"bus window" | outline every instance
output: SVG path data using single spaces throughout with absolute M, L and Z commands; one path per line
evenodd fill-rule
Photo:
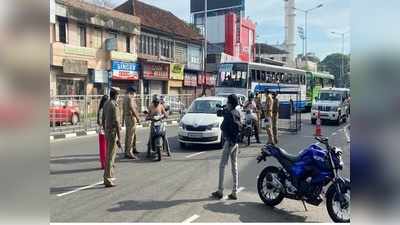
M 270 83 L 272 82 L 272 74 L 269 72 L 267 72 L 267 82 Z
M 257 70 L 257 77 L 256 81 L 259 82 L 260 82 L 261 78 L 260 72 L 261 71 Z
M 251 70 L 251 79 L 252 81 L 256 81 L 256 71 L 255 70 Z
M 261 78 L 262 82 L 266 82 L 267 78 L 266 80 L 266 75 L 265 71 L 261 71 Z

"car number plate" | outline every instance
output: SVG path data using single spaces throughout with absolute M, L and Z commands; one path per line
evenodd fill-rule
M 201 138 L 202 136 L 202 134 L 198 133 L 188 133 L 188 137 L 195 138 Z

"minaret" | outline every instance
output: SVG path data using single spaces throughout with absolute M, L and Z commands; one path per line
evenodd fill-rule
M 295 0 L 284 0 L 285 2 L 285 39 L 284 44 L 285 48 L 289 53 L 288 60 L 287 58 L 289 66 L 294 66 L 295 64 L 295 48 L 296 44 L 295 39 L 295 15 L 296 17 L 295 10 Z

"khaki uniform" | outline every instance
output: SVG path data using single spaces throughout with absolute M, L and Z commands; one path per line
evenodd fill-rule
M 136 153 L 136 144 L 137 140 L 136 131 L 136 120 L 138 120 L 139 121 L 136 102 L 134 98 L 129 96 L 130 95 L 126 95 L 123 100 L 123 122 L 121 123 L 125 124 L 126 129 L 125 136 L 125 155 L 127 156 L 131 156 L 132 154 L 132 148 Z
M 103 116 L 102 114 L 103 119 L 102 120 L 105 127 L 105 132 L 107 143 L 107 150 L 106 167 L 104 173 L 104 184 L 107 185 L 112 184 L 112 180 L 114 172 L 113 167 L 116 155 L 116 146 L 117 132 L 119 132 L 119 124 L 117 114 L 118 116 L 118 108 L 117 104 L 115 100 L 108 100 L 105 104 L 103 108 Z
M 266 102 L 265 115 L 265 119 L 269 121 L 268 122 L 266 126 L 266 130 L 268 138 L 268 142 L 267 143 L 271 144 L 275 144 L 273 140 L 273 136 L 271 127 L 272 119 L 272 110 L 273 100 L 270 94 L 269 94 L 267 95 L 266 96 Z
M 273 139 L 275 144 L 279 143 L 278 142 L 278 125 L 277 125 L 279 117 L 279 101 L 276 97 L 274 100 L 273 98 L 272 113 L 272 125 Z

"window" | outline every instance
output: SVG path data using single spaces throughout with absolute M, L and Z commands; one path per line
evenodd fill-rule
M 68 23 L 67 19 L 62 17 L 58 17 L 58 41 L 63 43 L 67 43 L 67 23 Z
M 131 51 L 131 46 L 130 45 L 131 41 L 129 40 L 132 38 L 128 35 L 126 38 L 126 52 L 130 53 Z
M 95 48 L 99 49 L 102 48 L 102 30 L 98 28 L 95 28 L 92 36 L 92 47 Z
M 287 58 L 286 57 L 282 57 L 282 62 L 286 62 Z
M 257 72 L 257 78 L 256 79 L 258 83 L 261 79 L 261 74 L 259 73 L 261 73 L 258 69 Z
M 87 45 L 86 38 L 86 27 L 83 25 L 78 25 L 79 29 L 80 41 L 80 45 L 81 47 L 85 47 L 87 46 L 86 43 Z

